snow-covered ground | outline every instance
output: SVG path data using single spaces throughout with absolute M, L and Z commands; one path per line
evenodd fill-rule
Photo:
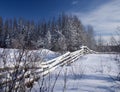
M 115 61 L 115 59 L 116 55 L 110 54 L 90 54 L 82 56 L 77 60 L 70 65 L 62 67 L 60 67 L 56 69 L 46 76 L 38 81 L 34 83 L 34 85 L 32 89 L 32 92 L 120 92 L 120 82 L 116 81 L 115 81 L 111 78 L 115 78 L 118 73 L 117 61 Z M 36 56 L 41 57 L 45 60 L 47 61 L 56 57 L 60 55 L 60 54 L 57 53 L 49 50 L 43 49 L 41 50 L 37 50 L 29 51 L 30 54 L 31 52 L 33 56 Z M 0 56 L 3 57 L 4 53 L 9 55 L 5 58 L 9 58 L 6 60 L 8 60 L 7 65 L 10 66 L 15 65 L 12 63 L 14 60 L 14 56 L 19 51 L 16 49 L 7 49 L 3 51 L 3 49 L 0 49 Z M 2 60 L 0 63 L 0 67 L 3 67 L 2 62 L 1 64 Z M 24 56 L 23 59 L 25 58 Z M 0 59 L 2 59 L 1 57 Z
M 61 53 L 57 53 L 46 49 L 33 50 L 29 50 L 23 51 L 19 49 L 6 49 L 0 48 L 0 62 L 1 60 L 0 64 L 0 68 L 2 68 L 4 65 L 4 63 L 1 61 L 5 60 L 5 64 L 6 63 L 5 66 L 9 66 L 10 67 L 11 66 L 12 68 L 15 64 L 16 66 L 16 62 L 19 57 L 22 56 L 22 60 L 20 61 L 26 61 L 24 60 L 28 61 L 30 61 L 26 59 L 30 57 L 32 57 L 33 61 L 35 58 L 40 59 L 42 60 L 40 61 L 47 61 L 54 58 L 59 56 L 60 54 Z M 25 63 L 21 62 L 20 64 L 22 65 Z M 23 56 L 22 53 L 22 52 L 24 52 Z
M 42 90 L 46 92 L 52 92 L 50 91 L 57 92 L 120 92 L 120 88 L 118 88 L 119 84 L 118 86 L 113 79 L 118 73 L 118 68 L 116 63 L 118 63 L 114 60 L 115 56 L 116 55 L 108 54 L 90 54 L 80 57 L 80 59 L 68 66 L 61 67 L 58 69 L 57 69 L 45 77 L 45 79 L 40 80 L 39 83 L 35 83 L 35 84 L 32 90 L 34 92 L 40 92 L 40 90 Z M 44 82 L 42 85 L 41 82 L 44 81 Z M 55 83 L 55 87 L 54 85 Z

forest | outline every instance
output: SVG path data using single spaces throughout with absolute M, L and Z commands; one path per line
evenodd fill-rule
M 65 14 L 63 13 L 57 17 L 53 17 L 53 18 L 46 21 L 45 20 L 41 20 L 37 22 L 32 20 L 27 20 L 23 18 L 21 18 L 15 19 L 17 18 L 11 19 L 4 19 L 4 21 L 2 17 L 0 17 L 0 47 L 3 48 L 14 48 L 21 49 L 19 48 L 31 49 L 35 49 L 44 48 L 49 49 L 55 51 L 74 51 L 80 49 L 81 45 L 85 45 L 92 49 L 95 49 L 96 42 L 94 38 L 94 30 L 92 26 L 88 25 L 89 26 L 84 26 L 81 21 L 77 16 Z

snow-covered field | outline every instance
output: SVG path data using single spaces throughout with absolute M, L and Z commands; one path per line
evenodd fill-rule
M 60 67 L 62 68 L 57 69 L 50 74 L 46 76 L 44 80 L 44 85 L 43 83 L 41 87 L 41 81 L 38 82 L 40 83 L 35 83 L 35 84 L 32 90 L 34 92 L 40 92 L 41 89 L 45 91 L 46 92 L 45 90 L 50 90 L 47 92 L 52 92 L 50 91 L 59 92 L 120 92 L 120 88 L 119 87 L 120 85 L 116 84 L 117 83 L 115 82 L 120 83 L 116 81 L 116 82 L 111 78 L 113 78 L 118 74 L 118 70 L 117 63 L 114 59 L 115 57 L 115 55 L 109 54 L 89 54 L 81 57 L 80 58 L 80 59 L 68 66 Z
M 47 61 L 52 59 L 60 55 L 60 54 L 46 49 L 32 50 L 24 51 L 17 49 L 4 49 L 0 48 L 0 60 L 1 60 L 0 64 L 0 68 L 2 68 L 4 66 L 3 59 L 5 59 L 5 64 L 6 62 L 5 66 L 9 66 L 10 67 L 11 66 L 12 68 L 15 64 L 16 66 L 16 62 L 19 57 L 22 56 L 22 57 L 21 61 L 23 61 L 28 60 L 25 58 L 29 58 L 29 57 L 33 59 L 34 61 L 35 58 L 40 59 L 42 60 L 40 61 Z M 21 63 L 20 62 L 21 66 L 25 63 L 21 62 Z M 24 53 L 23 55 L 21 54 Z
M 39 81 L 35 82 L 33 88 L 30 90 L 33 92 L 120 92 L 120 82 L 113 80 L 117 75 L 119 72 L 117 64 L 117 61 L 115 61 L 116 54 L 89 54 L 87 55 L 81 56 L 78 60 L 74 62 L 70 65 L 60 67 L 56 69 L 49 74 L 40 79 Z M 60 54 L 54 52 L 49 50 L 43 49 L 41 50 L 36 50 L 30 51 L 28 52 L 33 54 L 32 55 L 41 57 L 45 60 L 47 61 L 56 57 L 60 55 Z M 9 62 L 7 62 L 8 67 L 9 66 L 12 66 L 14 59 L 14 56 L 17 51 L 17 49 L 14 50 L 10 49 L 12 50 L 7 49 L 6 51 L 9 57 L 7 57 Z M 0 54 L 2 58 L 3 50 L 4 49 L 0 49 Z M 0 63 L 0 67 L 3 67 L 2 63 Z M 23 59 L 25 58 L 24 56 Z M 11 61 L 12 59 L 13 61 Z

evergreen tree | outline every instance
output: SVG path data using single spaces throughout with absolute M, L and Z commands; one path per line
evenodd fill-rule
M 31 49 L 41 48 L 45 48 L 57 51 L 63 51 L 67 50 L 72 51 L 80 49 L 81 44 L 82 45 L 86 45 L 91 48 L 94 48 L 95 42 L 94 35 L 94 31 L 92 27 L 93 26 L 88 26 L 87 29 L 87 31 L 80 21 L 77 16 L 67 15 L 65 13 L 61 13 L 57 19 L 53 18 L 51 22 L 51 20 L 39 22 L 37 23 L 32 20 L 33 21 L 26 21 L 25 19 L 21 18 L 20 18 L 17 20 L 16 18 L 8 20 L 7 18 L 3 24 L 3 21 L 1 17 L 0 18 L 0 45 L 1 47 L 22 48 L 24 45 L 24 48 Z
M 3 20 L 1 16 L 0 19 L 0 48 L 2 45 L 2 38 L 3 26 Z

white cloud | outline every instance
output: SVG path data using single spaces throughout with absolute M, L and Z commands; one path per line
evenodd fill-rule
M 104 37 L 105 38 L 107 39 L 106 34 L 107 36 L 109 35 L 110 37 L 110 34 L 115 34 L 115 31 L 117 31 L 117 27 L 120 26 L 120 0 L 111 0 L 111 1 L 98 7 L 92 11 L 86 13 L 76 12 L 72 13 L 75 14 L 82 20 L 83 24 L 87 25 L 89 24 L 93 26 L 95 31 L 96 31 L 97 34 L 102 34 Z
M 72 5 L 74 5 L 78 4 L 78 1 L 74 1 L 73 0 Z

